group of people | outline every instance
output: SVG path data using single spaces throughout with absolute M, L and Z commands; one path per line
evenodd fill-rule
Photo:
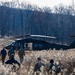
M 20 63 L 16 60 L 15 61 L 14 55 L 15 57 L 15 52 L 12 46 L 11 48 L 8 52 L 8 54 L 9 58 L 6 62 L 5 59 L 7 55 L 7 50 L 6 52 L 5 48 L 2 49 L 0 53 L 2 58 L 2 64 L 14 64 L 12 63 L 17 64 L 18 64 L 18 65 L 20 69 L 20 65 L 23 61 L 24 59 L 25 52 L 22 46 L 21 47 L 18 51 L 18 55 L 20 60 Z M 59 72 L 60 74 L 61 69 L 59 64 L 58 63 L 54 63 L 54 60 L 52 59 L 51 58 L 50 63 L 48 70 L 48 74 L 49 73 L 52 75 L 58 75 Z M 37 61 L 34 67 L 34 75 L 39 75 L 41 74 L 38 74 L 42 72 L 41 67 L 45 67 L 46 65 L 43 63 L 42 62 L 40 56 L 39 58 L 38 56 Z
M 49 75 L 60 75 L 61 69 L 60 65 L 57 61 L 55 64 L 53 59 L 51 59 L 48 67 L 48 71 L 47 71 Z M 45 69 L 46 64 L 45 66 L 45 64 L 41 62 L 41 58 L 39 58 L 41 57 L 37 58 L 37 63 L 35 64 L 34 71 L 34 75 L 41 75 L 41 73 L 45 73 L 41 70 L 42 65 Z
M 0 54 L 2 62 L 3 65 L 5 62 L 5 61 L 7 54 L 8 54 L 9 58 L 9 60 L 13 59 L 16 60 L 14 58 L 15 54 L 15 50 L 13 48 L 12 46 L 11 49 L 8 50 L 8 53 L 7 53 L 6 49 L 4 47 L 1 51 Z M 18 51 L 18 55 L 20 60 L 20 63 L 22 63 L 24 59 L 25 52 L 22 46 L 21 47 Z M 16 61 L 19 63 L 17 60 Z M 15 62 L 15 61 L 14 60 L 14 62 Z M 12 61 L 12 63 L 13 63 L 13 62 Z M 8 62 L 8 64 L 9 64 L 9 63 Z

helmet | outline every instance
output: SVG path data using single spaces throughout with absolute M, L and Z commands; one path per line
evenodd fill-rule
M 39 61 L 42 59 L 39 57 L 36 59 Z
M 54 60 L 52 59 L 51 58 L 50 63 L 54 63 Z

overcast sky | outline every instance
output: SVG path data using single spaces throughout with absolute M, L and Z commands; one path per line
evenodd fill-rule
M 53 7 L 52 8 L 56 5 L 60 4 L 61 3 L 64 5 L 72 5 L 72 0 L 19 0 L 19 3 L 21 1 L 25 2 L 23 1 L 26 1 L 32 4 L 35 4 L 41 7 L 45 6 L 49 7 Z M 0 0 L 1 1 L 18 1 L 16 0 Z M 75 0 L 73 0 L 74 2 L 75 4 Z

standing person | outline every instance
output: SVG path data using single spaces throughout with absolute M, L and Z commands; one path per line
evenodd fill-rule
M 15 53 L 13 47 L 11 47 L 11 48 L 8 52 L 9 60 L 11 57 L 11 55 L 15 55 Z
M 55 75 L 55 67 L 54 60 L 52 58 L 50 61 L 49 70 L 49 74 L 51 75 Z
M 56 68 L 55 73 L 56 71 L 56 75 L 61 75 L 61 68 L 59 62 L 56 62 L 55 64 Z
M 25 53 L 25 52 L 22 46 L 21 47 L 18 52 L 19 60 L 20 58 L 20 63 L 22 63 L 24 59 Z
M 2 63 L 3 64 L 4 64 L 7 53 L 5 49 L 3 48 L 1 51 Z
M 41 62 L 41 58 L 39 56 L 37 59 L 37 62 L 34 67 L 34 75 L 39 75 L 43 73 L 44 67 L 45 65 Z M 43 67 L 42 71 L 41 68 L 41 67 Z

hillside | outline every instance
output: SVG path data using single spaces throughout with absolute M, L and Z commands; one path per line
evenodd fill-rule
M 52 40 L 52 41 L 64 44 L 64 43 L 67 44 L 71 43 L 74 38 L 71 39 L 70 36 L 71 35 L 75 34 L 75 16 L 73 16 L 69 8 L 64 8 L 66 9 L 60 10 L 58 7 L 58 11 L 56 10 L 58 13 L 51 13 L 53 12 L 46 10 L 48 9 L 41 9 L 41 11 L 35 10 L 34 8 L 34 12 L 32 9 L 26 8 L 27 9 L 23 8 L 25 9 L 12 8 L 4 6 L 0 6 L 0 18 L 1 16 L 0 21 L 0 34 L 3 36 L 7 35 L 8 36 L 12 35 L 15 36 L 23 35 L 28 34 L 34 34 L 41 35 L 39 34 L 43 35 L 54 36 L 58 39 L 54 40 Z

